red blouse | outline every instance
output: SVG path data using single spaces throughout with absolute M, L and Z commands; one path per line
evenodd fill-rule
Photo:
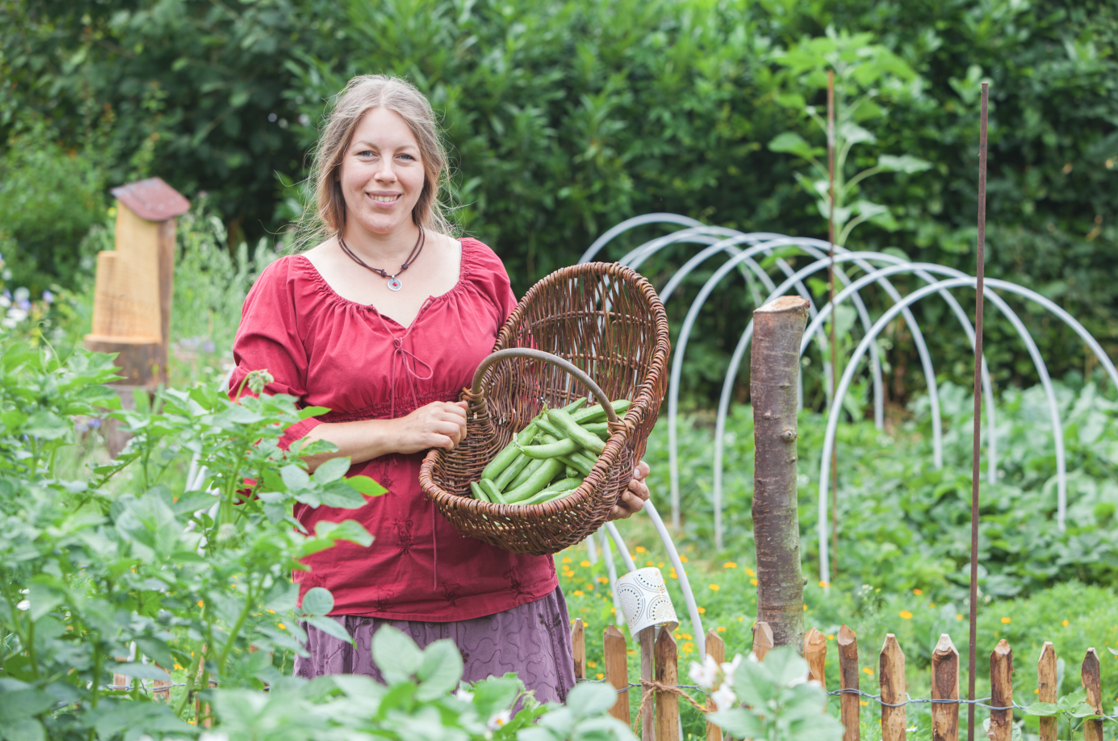
M 497 333 L 516 304 L 504 266 L 490 248 L 475 239 L 463 239 L 460 275 L 457 284 L 444 295 L 428 298 L 408 328 L 374 309 L 336 295 L 304 255 L 288 256 L 276 261 L 263 272 L 247 296 L 233 351 L 237 366 L 229 385 L 235 389 L 250 370 L 267 369 L 275 379 L 266 392 L 293 394 L 303 406 L 325 406 L 332 411 L 290 427 L 281 442 L 291 443 L 322 422 L 399 418 L 432 401 L 453 401 L 471 381 L 475 369 L 493 347 Z M 312 570 L 293 573 L 301 594 L 315 585 L 329 589 L 336 600 L 332 614 L 440 622 L 463 620 L 493 614 L 544 597 L 558 587 L 553 558 L 512 554 L 457 533 L 422 492 L 417 479 L 423 454 L 392 454 L 351 466 L 349 475 L 368 475 L 389 490 L 355 510 L 295 505 L 294 516 L 312 533 L 318 521 L 357 520 L 376 538 L 368 549 L 346 541 L 303 560 Z

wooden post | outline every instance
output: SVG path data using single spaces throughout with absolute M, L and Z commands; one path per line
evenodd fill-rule
M 1081 666 L 1081 680 L 1086 693 L 1086 702 L 1093 710 L 1095 714 L 1102 715 L 1103 711 L 1101 695 L 1101 673 L 1100 662 L 1096 651 L 1093 647 L 1088 649 L 1084 660 Z M 1103 741 L 1103 720 L 1084 720 L 1084 741 Z
M 1051 642 L 1045 642 L 1038 663 L 1038 701 L 1048 703 L 1056 704 L 1058 700 L 1057 672 L 1057 655 Z M 1039 733 L 1041 741 L 1057 741 L 1057 718 L 1053 716 L 1042 716 L 1039 721 Z
M 152 693 L 154 702 L 169 702 L 170 696 L 171 679 L 154 681 Z M 164 671 L 168 670 L 156 663 L 155 665 Z
M 858 691 L 860 687 L 858 654 L 856 638 L 852 630 L 844 623 L 839 632 L 837 638 L 840 667 L 840 689 Z M 860 705 L 859 694 L 840 694 L 841 719 L 844 729 L 843 741 L 860 741 Z
M 1012 651 L 1008 641 L 1001 639 L 990 656 L 991 681 L 991 706 L 998 708 L 1009 708 L 1013 703 L 1012 678 Z M 990 724 L 987 736 L 991 741 L 1012 741 L 1013 714 L 1012 709 L 990 711 Z
M 572 647 L 576 679 L 586 679 L 586 657 L 585 634 L 584 623 L 580 618 L 576 618 L 572 627 L 571 632 Z
M 705 646 L 706 654 L 712 658 L 716 663 L 720 665 L 725 662 L 725 647 L 724 642 L 715 630 L 708 630 L 705 637 Z M 706 741 L 723 741 L 722 730 L 717 726 L 711 723 L 707 723 Z M 713 700 L 709 700 L 708 703 L 710 711 L 716 710 L 717 707 Z
M 825 675 L 825 665 L 827 649 L 825 636 L 816 628 L 811 628 L 805 636 L 803 648 L 803 656 L 809 666 L 809 679 L 818 681 L 826 691 Z
M 881 716 L 882 741 L 904 741 L 906 737 L 906 709 L 903 703 L 907 702 L 905 676 L 905 657 L 893 634 L 887 634 L 879 659 L 879 671 L 880 693 L 882 705 Z M 898 707 L 887 707 L 894 704 Z
M 932 703 L 932 741 L 958 741 L 959 727 L 959 655 L 950 637 L 946 634 L 942 634 L 933 651 L 931 660 L 932 682 L 931 696 L 933 700 L 955 700 L 956 704 Z
M 175 217 L 189 210 L 189 202 L 159 178 L 152 178 L 112 189 L 118 203 L 114 250 L 98 253 L 91 332 L 85 338 L 85 347 L 92 351 L 118 354 L 115 362 L 124 380 L 113 385 L 126 403 L 131 400 L 133 388 L 139 387 L 151 392 L 160 384 L 166 385 L 169 381 L 167 372 L 175 237 Z M 109 419 L 101 429 L 114 458 L 127 442 L 129 435 L 119 431 L 117 421 Z
M 770 623 L 776 645 L 803 645 L 803 587 L 797 502 L 797 409 L 800 345 L 808 314 L 809 301 L 797 296 L 784 296 L 755 310 L 750 384 L 755 439 L 754 494 L 752 506 L 758 583 L 758 620 Z
M 628 687 L 629 683 L 627 659 L 627 642 L 621 631 L 615 625 L 611 625 L 604 631 L 603 639 L 604 658 L 606 681 L 619 691 L 617 699 L 610 711 L 611 715 L 630 727 L 631 721 Z
M 670 630 L 662 629 L 655 647 L 656 681 L 664 686 L 673 687 L 678 686 L 678 667 L 677 646 Z M 680 720 L 678 695 L 672 692 L 658 692 L 655 699 L 656 737 L 662 741 L 669 741 L 678 737 Z
M 766 655 L 774 646 L 774 642 L 773 631 L 767 622 L 758 622 L 752 627 L 753 639 L 752 652 L 756 657 L 759 662 L 763 662 Z
M 649 627 L 641 630 L 638 635 L 640 646 L 640 674 L 642 682 L 654 680 L 654 645 L 655 627 Z M 656 732 L 653 713 L 649 707 L 641 716 L 642 729 L 641 734 L 641 741 L 656 741 Z M 642 706 L 645 689 L 642 685 Z

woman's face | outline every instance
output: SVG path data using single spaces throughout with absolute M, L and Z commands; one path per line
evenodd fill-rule
M 389 235 L 400 229 L 410 229 L 412 211 L 422 191 L 425 175 L 419 147 L 411 129 L 399 114 L 383 108 L 375 108 L 366 113 L 356 128 L 342 160 L 339 177 L 347 212 L 346 236 L 357 237 L 350 230 L 361 229 L 380 235 Z

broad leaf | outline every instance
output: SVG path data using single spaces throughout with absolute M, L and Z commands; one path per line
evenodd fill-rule
M 318 467 L 314 473 L 314 481 L 319 484 L 322 485 L 341 479 L 349 469 L 351 465 L 349 457 L 338 457 L 329 459 Z
M 358 491 L 366 496 L 372 497 L 381 495 L 386 493 L 387 489 L 371 478 L 366 476 L 353 476 L 345 479 L 345 482 Z
M 823 153 L 823 149 L 819 147 L 813 147 L 797 133 L 793 132 L 784 132 L 773 139 L 768 145 L 770 150 L 774 152 L 785 152 L 793 154 L 803 158 L 808 159 Z
M 439 640 L 432 643 L 423 651 L 421 664 L 417 673 L 417 678 L 420 682 L 416 697 L 422 700 L 431 700 L 448 693 L 457 687 L 463 673 L 463 662 L 457 646 L 451 640 Z
M 349 643 L 355 645 L 354 639 L 348 633 L 342 625 L 329 617 L 318 615 L 313 615 L 305 618 L 306 623 L 313 626 L 335 638 Z
M 167 672 L 153 664 L 146 664 L 138 662 L 129 662 L 127 663 L 115 664 L 111 666 L 113 673 L 140 679 L 169 680 L 172 679 Z
M 328 614 L 334 607 L 335 602 L 331 592 L 324 588 L 320 587 L 314 587 L 307 591 L 302 600 L 302 610 L 309 615 L 314 615 L 323 616 Z
M 310 476 L 300 467 L 294 464 L 290 464 L 280 468 L 280 474 L 284 483 L 290 491 L 296 491 L 301 490 L 307 487 L 310 481 Z
M 603 684 L 582 683 L 575 686 L 569 694 L 567 700 L 567 704 L 575 713 L 579 717 L 588 717 L 602 714 L 606 712 L 616 703 L 617 693 L 612 686 Z
M 1059 711 L 1058 707 L 1055 703 L 1039 702 L 1030 704 L 1026 707 L 1024 712 L 1029 715 L 1038 716 L 1055 716 Z
M 909 173 L 915 173 L 930 169 L 932 166 L 930 162 L 910 155 L 893 156 L 884 154 L 879 156 L 878 163 L 878 167 L 886 171 Z
M 380 669 L 387 683 L 394 684 L 407 681 L 417 672 L 421 664 L 422 654 L 412 639 L 401 631 L 387 624 L 376 631 L 372 641 L 372 658 Z

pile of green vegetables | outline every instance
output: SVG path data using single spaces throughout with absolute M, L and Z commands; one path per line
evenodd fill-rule
M 561 409 L 544 409 L 495 456 L 482 473 L 481 480 L 470 484 L 474 497 L 490 503 L 524 505 L 539 504 L 572 495 L 596 463 L 596 457 L 603 451 L 609 435 L 606 410 L 601 404 L 583 408 L 587 398 L 581 398 Z M 623 414 L 631 404 L 628 400 L 618 400 L 610 403 L 616 413 Z

